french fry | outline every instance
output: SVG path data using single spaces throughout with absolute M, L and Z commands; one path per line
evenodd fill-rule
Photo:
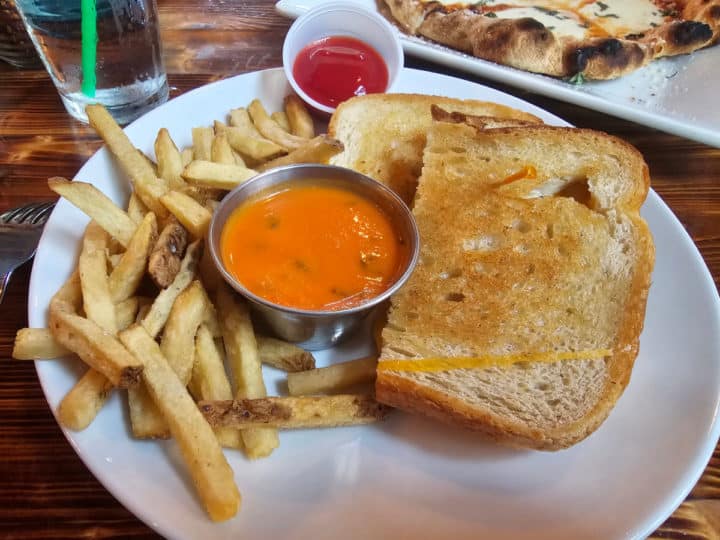
M 62 196 L 89 216 L 95 221 L 109 234 L 120 242 L 125 248 L 128 244 L 137 226 L 128 215 L 114 204 L 110 199 L 91 184 L 69 180 L 59 177 L 53 177 L 48 180 L 48 185 L 51 190 Z
M 135 320 L 138 324 L 142 324 L 142 322 L 149 313 L 152 306 L 152 302 L 146 304 L 141 304 L 136 315 L 136 319 Z
M 164 417 L 150 396 L 144 384 L 140 384 L 132 388 L 128 389 L 128 406 L 131 429 L 134 437 L 140 439 L 168 439 L 171 435 L 169 427 Z
M 12 352 L 12 358 L 19 360 L 53 359 L 63 357 L 69 355 L 70 351 L 59 344 L 53 337 L 49 329 L 45 328 L 22 328 L 17 331 Z
M 189 183 L 196 186 L 226 190 L 228 191 L 233 189 L 243 182 L 256 175 L 256 171 L 243 166 L 233 164 L 217 163 L 206 161 L 195 160 L 188 165 L 183 172 L 183 177 Z
M 266 162 L 257 166 L 256 169 L 259 173 L 273 168 L 298 163 L 327 163 L 331 157 L 343 151 L 344 147 L 342 142 L 324 135 L 321 135 L 310 140 L 304 145 L 294 150 L 288 154 Z
M 183 384 L 187 386 L 192 374 L 195 350 L 195 335 L 198 328 L 205 318 L 210 302 L 199 281 L 194 281 L 175 300 L 163 332 L 160 348 L 168 363 Z M 144 387 L 140 386 L 131 390 L 128 394 L 131 425 L 134 436 L 140 438 L 168 438 L 169 429 L 162 415 L 150 398 Z
M 91 367 L 61 401 L 57 411 L 59 421 L 64 427 L 76 431 L 80 431 L 86 428 L 94 419 L 108 398 L 113 388 L 112 383 L 101 373 Z
M 111 152 L 117 160 L 121 168 L 130 179 L 133 184 L 138 195 L 146 206 L 155 213 L 158 218 L 164 217 L 165 211 L 158 201 L 160 196 L 169 189 L 164 180 L 158 178 L 150 164 L 138 154 L 137 150 L 117 123 L 102 105 L 87 105 L 86 110 L 90 124 L 103 139 Z
M 136 149 L 141 158 L 145 160 L 147 164 L 151 167 L 153 171 L 156 176 L 158 175 L 157 168 L 157 164 L 149 157 L 143 152 L 139 149 Z
M 111 334 L 116 334 L 118 330 L 113 299 L 110 290 L 107 269 L 106 251 L 108 247 L 108 235 L 94 220 L 88 224 L 83 238 L 82 249 L 79 257 L 78 268 L 83 298 L 83 307 L 87 318 Z
M 213 144 L 220 134 L 227 142 L 227 132 L 228 126 L 222 122 L 215 120 L 214 123 L 214 130 L 216 138 Z M 234 160 L 234 164 L 241 166 L 246 166 L 245 160 L 243 158 L 236 150 L 231 147 L 228 141 L 229 147 Z M 216 159 L 214 151 L 211 153 L 212 161 L 219 162 L 225 162 L 224 160 L 220 161 Z M 251 124 L 251 122 L 248 116 L 248 120 Z
M 212 427 L 229 427 L 242 429 L 243 434 L 249 429 L 265 426 L 282 429 L 319 428 L 366 424 L 384 419 L 390 409 L 376 401 L 372 396 L 349 394 L 345 395 L 290 397 L 275 397 L 218 401 L 202 401 L 197 405 Z
M 122 130 L 122 129 L 102 105 L 87 105 L 86 110 L 90 124 L 106 143 L 111 151 L 119 161 L 123 169 L 129 177 L 133 178 L 138 174 L 151 174 L 151 167 L 137 154 L 137 150 L 132 144 Z M 126 153 L 128 156 L 132 155 L 132 157 L 125 157 Z
M 116 319 L 119 331 L 128 327 L 135 322 L 135 318 L 141 304 L 141 297 L 131 297 L 120 302 L 115 305 Z
M 336 364 L 326 367 L 288 374 L 288 389 L 290 395 L 297 396 L 336 391 L 355 384 L 370 382 L 374 380 L 377 362 L 375 356 Z
M 72 313 L 77 313 L 80 309 L 82 305 L 82 292 L 79 273 L 76 269 L 50 300 L 50 310 L 60 310 Z
M 57 411 L 60 423 L 67 428 L 77 431 L 85 429 L 94 419 L 105 403 L 113 388 L 112 383 L 101 373 L 91 367 L 62 400 Z M 116 305 L 115 309 L 117 315 L 118 325 L 121 330 L 132 324 L 139 305 L 139 298 L 130 298 Z M 127 389 L 132 392 L 134 388 Z
M 223 279 L 214 263 L 210 249 L 205 249 L 200 260 L 199 267 L 199 273 L 206 290 L 211 293 L 214 293 L 223 281 Z
M 206 312 L 205 313 L 205 317 L 203 319 L 203 325 L 207 327 L 214 339 L 215 338 L 222 338 L 222 331 L 219 320 L 217 312 L 213 304 L 208 299 Z M 207 295 L 207 289 L 206 292 Z
M 165 225 L 150 254 L 148 261 L 148 273 L 157 286 L 162 289 L 168 287 L 173 281 L 180 270 L 182 258 L 184 252 L 187 244 L 187 232 L 177 220 L 173 218 Z
M 193 158 L 196 160 L 205 160 L 207 161 L 211 159 L 211 148 L 213 136 L 213 129 L 208 127 L 196 127 L 192 129 L 193 151 Z
M 16 334 L 12 355 L 15 360 L 35 360 L 60 358 L 72 354 L 69 350 L 62 346 L 54 339 L 50 330 L 46 328 L 21 328 Z M 119 329 L 124 329 L 133 323 L 139 306 L 139 300 L 136 296 L 115 305 L 116 320 Z
M 186 186 L 178 192 L 188 196 L 202 206 L 207 208 L 209 204 L 219 196 L 222 191 L 214 189 L 199 187 L 186 182 Z
M 265 137 L 281 146 L 286 150 L 294 150 L 307 143 L 308 139 L 291 134 L 285 131 L 276 124 L 270 117 L 260 101 L 257 98 L 250 103 L 247 110 L 258 131 Z
M 295 372 L 309 370 L 315 368 L 315 359 L 311 353 L 297 346 L 278 339 L 258 335 L 257 340 L 258 351 L 260 360 L 263 364 L 269 365 L 287 372 Z
M 113 270 L 119 263 L 122 258 L 123 253 L 119 253 L 111 254 L 107 253 L 107 261 L 110 265 L 110 266 Z
M 235 155 L 228 142 L 227 137 L 223 132 L 214 136 L 211 147 L 211 160 L 216 163 L 236 165 Z
M 181 153 L 181 159 L 183 167 L 184 168 L 185 167 L 193 160 L 194 156 L 194 152 L 191 146 L 187 148 L 184 148 Z
M 206 208 L 189 196 L 183 193 L 176 191 L 171 191 L 160 198 L 163 205 L 172 213 L 188 232 L 196 238 L 204 238 L 210 223 L 212 215 Z
M 167 129 L 163 128 L 158 131 L 154 146 L 157 162 L 158 175 L 162 178 L 167 181 L 169 188 L 173 189 L 177 189 L 183 186 L 184 182 L 181 176 L 183 168 L 182 158 L 180 152 L 170 136 Z
M 213 124 L 213 128 L 215 136 L 219 135 L 224 133 L 227 128 L 227 125 L 223 122 L 218 120 L 214 120 Z
M 195 361 L 192 367 L 192 373 L 188 388 L 196 401 L 204 399 L 209 400 L 223 399 L 222 400 L 232 399 L 232 390 L 224 367 L 224 363 L 221 353 L 216 344 L 211 332 L 206 325 L 202 324 L 198 329 L 195 339 Z M 225 396 L 223 397 L 206 397 L 208 396 Z
M 170 191 L 165 181 L 156 177 L 154 181 L 135 184 L 135 192 L 138 196 L 148 208 L 150 210 L 155 213 L 158 220 L 162 220 L 167 216 L 168 212 L 160 201 L 161 197 Z
M 108 261 L 114 255 L 124 252 L 126 248 L 115 239 L 111 236 L 108 235 L 108 244 L 106 252 L 107 257 Z
M 234 480 L 234 476 L 214 433 L 185 388 L 172 370 L 153 338 L 139 325 L 120 333 L 120 339 L 136 357 L 144 359 L 143 380 L 150 396 L 164 416 L 173 437 L 177 442 L 199 495 L 210 517 L 215 521 L 227 520 L 236 514 L 240 503 L 240 495 Z
M 235 380 L 236 398 L 240 399 L 265 397 L 266 392 L 253 329 L 247 306 L 234 298 L 232 293 L 227 285 L 223 284 L 217 290 L 217 310 L 222 313 L 221 324 L 228 361 Z M 280 445 L 277 430 L 266 428 L 245 430 L 242 435 L 246 453 L 249 458 L 254 459 L 266 456 Z
M 149 255 L 157 237 L 157 223 L 154 213 L 148 212 L 138 226 L 119 262 L 112 271 L 108 280 L 109 291 L 113 302 L 117 303 L 131 297 L 136 291 L 145 273 L 148 263 Z
M 275 123 L 285 131 L 289 133 L 291 132 L 290 124 L 289 123 L 288 118 L 285 112 L 281 111 L 276 111 L 271 114 L 270 117 Z
M 258 139 L 265 139 L 257 129 L 252 120 L 246 108 L 238 108 L 230 110 L 230 126 L 233 127 L 238 128 L 236 131 L 244 134 L 250 137 Z
M 106 376 L 114 386 L 125 388 L 133 386 L 139 382 L 142 365 L 119 343 L 117 339 L 92 321 L 71 313 L 55 308 L 51 304 L 50 315 L 50 328 L 53 336 L 58 343 L 76 354 L 87 364 Z
M 232 399 L 232 393 L 229 381 L 224 366 L 222 357 L 214 341 L 211 331 L 203 324 L 198 329 L 195 341 L 195 361 L 193 365 L 192 375 L 189 388 L 196 400 L 225 400 Z M 243 449 L 241 433 L 237 430 L 229 428 L 218 428 L 214 430 L 222 447 Z
M 151 399 L 144 385 L 140 384 L 132 388 L 128 389 L 128 405 L 131 428 L 134 437 L 144 439 L 150 438 L 155 439 L 166 439 L 170 437 L 170 431 L 162 415 Z M 137 320 L 142 321 L 152 305 L 152 300 L 135 297 L 138 301 L 140 308 L 137 314 Z
M 312 118 L 307 109 L 299 98 L 295 94 L 290 94 L 284 98 L 284 105 L 285 111 L 290 127 L 290 132 L 295 135 L 310 139 L 315 136 L 314 123 Z
M 155 299 L 149 311 L 142 320 L 141 324 L 154 339 L 157 336 L 164 326 L 174 303 L 179 294 L 191 283 L 194 278 L 202 249 L 202 242 L 198 240 L 188 246 L 186 253 L 181 264 L 181 268 L 171 285 L 161 291 Z
M 246 167 L 250 168 L 243 157 L 242 158 L 241 154 L 231 147 L 233 156 L 235 161 L 235 164 L 239 166 Z
M 228 142 L 232 148 L 244 156 L 247 156 L 255 160 L 263 160 L 285 153 L 285 149 L 281 146 L 261 136 L 255 136 L 248 133 L 238 127 L 228 127 L 225 132 Z
M 174 303 L 165 326 L 161 343 L 161 350 L 182 383 L 186 386 L 190 379 L 193 367 L 195 343 L 195 335 L 200 325 L 205 320 L 208 308 L 209 300 L 200 282 L 196 280 L 179 295 Z
M 148 209 L 135 193 L 133 192 L 130 196 L 128 204 L 127 214 L 134 223 L 139 224 L 147 213 Z

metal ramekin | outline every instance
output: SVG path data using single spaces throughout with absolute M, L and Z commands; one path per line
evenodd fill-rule
M 364 175 L 349 169 L 334 166 L 310 164 L 298 164 L 270 170 L 245 182 L 226 195 L 215 211 L 210 225 L 208 242 L 215 265 L 226 281 L 238 292 L 244 296 L 280 338 L 310 350 L 324 349 L 333 346 L 350 333 L 380 304 L 401 288 L 413 271 L 419 255 L 419 234 L 412 213 L 398 195 L 382 184 Z M 261 192 L 270 194 L 279 190 L 288 182 L 314 182 L 318 180 L 330 181 L 332 185 L 350 190 L 375 202 L 393 221 L 409 248 L 404 272 L 389 288 L 377 296 L 356 307 L 333 311 L 296 309 L 276 304 L 256 295 L 248 290 L 224 268 L 220 251 L 221 232 L 229 216 L 238 205 Z

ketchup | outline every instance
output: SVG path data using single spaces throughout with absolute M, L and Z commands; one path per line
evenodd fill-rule
M 329 107 L 334 107 L 351 97 L 385 91 L 388 83 L 388 69 L 380 54 L 371 46 L 357 39 L 346 36 L 331 36 L 312 42 L 301 50 L 295 60 L 293 67 L 293 75 L 299 86 L 314 100 Z

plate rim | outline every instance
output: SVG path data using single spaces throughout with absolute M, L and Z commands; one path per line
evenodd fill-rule
M 714 420 L 702 445 L 695 448 L 696 459 L 690 464 L 686 464 L 686 469 L 682 476 L 683 480 L 664 498 L 665 504 L 658 505 L 652 513 L 654 520 L 646 520 L 645 525 L 638 523 L 633 532 L 633 538 L 642 538 L 656 530 L 674 511 L 685 499 L 703 473 L 707 464 L 713 453 L 720 435 L 720 389 L 715 400 L 716 408 Z M 152 518 L 140 503 L 135 503 L 128 494 L 108 487 L 112 476 L 92 465 L 72 438 L 73 432 L 64 428 L 58 421 L 56 411 L 50 406 L 49 387 L 42 372 L 42 361 L 35 361 L 36 372 L 46 401 L 61 431 L 77 455 L 95 478 L 118 502 L 136 517 L 152 529 L 170 538 L 176 534 L 176 530 L 165 530 L 160 524 L 154 523 Z M 665 219 L 670 218 L 673 228 L 679 232 L 684 243 L 691 247 L 695 262 L 700 265 L 703 275 L 704 287 L 713 289 L 715 293 L 711 303 L 717 319 L 720 320 L 720 297 L 711 274 L 697 246 L 670 208 L 654 190 L 650 189 L 646 203 L 656 205 Z M 522 103 L 528 112 L 541 112 L 546 116 L 553 117 L 562 124 L 569 125 L 565 120 L 542 108 L 512 95 L 475 82 L 447 75 L 404 67 L 402 71 L 461 81 L 480 88 L 493 94 L 505 96 L 518 103 Z M 46 318 L 44 311 L 48 306 L 37 306 L 31 300 L 35 297 L 41 270 L 33 262 L 28 295 L 28 317 L 30 324 L 39 318 Z M 188 91 L 168 101 L 168 103 L 199 92 L 207 92 L 209 88 L 226 84 L 231 80 L 251 76 L 257 77 L 266 72 L 282 72 L 282 68 L 272 68 L 264 70 L 251 71 L 209 83 Z M 84 162 L 77 175 L 85 168 L 90 160 L 106 150 L 104 145 Z M 66 206 L 71 207 L 68 201 L 60 200 L 53 213 Z M 141 118 L 145 118 L 164 107 L 160 106 Z M 720 326 L 717 326 L 716 335 L 720 344 Z M 43 237 L 38 246 L 38 252 L 42 250 Z M 124 128 L 130 129 L 139 119 Z

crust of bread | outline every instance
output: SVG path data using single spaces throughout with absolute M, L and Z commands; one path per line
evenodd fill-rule
M 344 145 L 344 151 L 330 159 L 331 164 L 347 167 L 368 175 L 392 188 L 408 205 L 412 204 L 422 161 L 422 152 L 425 145 L 426 132 L 432 123 L 431 106 L 438 106 L 450 113 L 457 112 L 485 118 L 493 117 L 493 126 L 506 120 L 540 124 L 541 120 L 528 113 L 495 103 L 476 100 L 462 100 L 438 96 L 414 94 L 371 94 L 346 100 L 336 110 L 329 123 L 328 133 L 331 137 L 339 139 Z
M 493 151 L 493 138 L 505 139 L 503 148 L 515 146 L 512 142 L 552 140 L 568 142 L 558 152 L 576 151 L 584 156 L 597 147 L 598 156 L 607 154 L 621 159 L 628 173 L 623 185 L 614 187 L 610 195 L 596 194 L 604 211 L 612 210 L 627 219 L 632 232 L 634 255 L 631 273 L 621 309 L 616 311 L 617 331 L 611 335 L 611 343 L 604 343 L 614 351 L 605 360 L 605 374 L 601 390 L 582 406 L 587 408 L 570 421 L 562 421 L 541 426 L 536 423 L 523 421 L 511 415 L 498 414 L 486 400 L 469 403 L 466 396 L 449 390 L 442 391 L 409 372 L 379 370 L 376 382 L 377 401 L 408 411 L 424 415 L 478 432 L 489 438 L 508 445 L 544 450 L 558 450 L 575 444 L 594 432 L 607 417 L 628 384 L 639 349 L 639 338 L 644 322 L 646 305 L 654 259 L 654 246 L 649 228 L 638 212 L 647 195 L 650 183 L 649 172 L 640 153 L 631 145 L 608 135 L 588 130 L 542 126 L 503 128 L 475 132 L 487 152 Z M 414 330 L 402 327 L 408 319 L 397 318 L 392 310 L 383 336 L 384 340 L 380 364 L 385 359 L 424 357 L 426 350 L 429 355 L 443 355 L 438 348 L 438 327 L 432 328 L 422 320 Z M 393 301 L 393 310 L 409 309 L 417 314 L 419 301 L 412 279 Z M 479 326 L 493 323 L 489 318 L 478 320 L 475 327 L 470 315 L 464 315 L 474 336 L 494 338 Z M 437 313 L 438 326 L 446 323 L 444 308 L 435 305 L 432 310 Z M 559 286 L 557 282 L 546 280 L 545 291 L 550 295 Z M 425 202 L 426 210 L 442 193 L 435 191 L 434 198 Z M 486 344 L 477 342 L 472 346 L 482 352 Z M 471 182 L 462 188 L 469 193 L 474 191 Z M 509 277 L 511 282 L 501 286 L 511 287 L 517 277 Z M 475 178 L 483 178 L 482 171 L 474 170 Z M 446 336 L 463 335 L 452 329 Z M 583 159 L 580 169 L 584 170 L 589 162 Z M 450 147 L 458 146 L 457 140 L 451 138 Z M 540 272 L 540 259 L 533 259 L 538 265 L 536 272 Z M 439 267 L 433 267 L 427 272 L 437 272 Z M 539 245 L 535 249 L 546 250 L 546 246 Z M 489 317 L 504 317 L 502 312 Z M 467 392 L 474 393 L 474 387 L 468 387 Z M 536 163 L 538 170 L 543 168 L 541 163 Z M 523 210 L 517 216 L 523 220 Z M 396 302 L 404 302 L 405 308 Z
M 576 423 L 554 433 L 531 427 L 494 414 L 488 410 L 469 406 L 462 400 L 444 393 L 435 391 L 411 379 L 393 374 L 385 374 L 377 379 L 375 388 L 377 401 L 405 411 L 422 415 L 453 425 L 476 432 L 483 437 L 508 446 L 550 451 L 563 449 L 569 447 L 585 438 L 595 430 L 608 415 L 614 404 L 609 395 L 603 400 L 608 406 L 597 405 L 595 410 L 581 423 Z
M 700 21 L 708 25 L 711 29 L 713 33 L 712 43 L 717 43 L 720 38 L 720 0 L 687 0 L 684 2 L 680 2 L 682 5 L 682 15 L 683 19 L 688 20 Z
M 456 111 L 447 111 L 434 103 L 431 107 L 431 113 L 433 121 L 453 123 L 462 123 L 480 129 L 489 129 L 507 127 L 523 127 L 537 125 L 537 122 L 531 122 L 526 120 L 514 119 L 510 118 L 506 119 L 501 119 L 497 117 L 485 115 L 476 115 L 468 114 Z
M 680 13 L 685 20 L 672 20 L 631 39 L 626 36 L 614 36 L 579 40 L 555 35 L 552 30 L 533 18 L 504 19 L 500 16 L 491 19 L 472 7 L 462 8 L 463 4 L 448 6 L 435 2 L 426 3 L 419 0 L 384 0 L 392 15 L 405 30 L 474 56 L 524 70 L 560 77 L 568 77 L 581 73 L 588 79 L 612 79 L 634 71 L 658 57 L 686 54 L 717 41 L 720 30 L 720 0 L 689 0 Z

